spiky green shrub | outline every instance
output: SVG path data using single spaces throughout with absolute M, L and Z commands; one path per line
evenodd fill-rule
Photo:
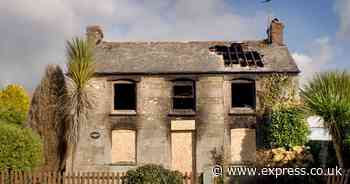
M 42 154 L 43 152 L 42 147 L 43 147 L 40 139 L 38 135 L 34 134 L 31 130 L 27 128 L 23 128 L 17 125 L 8 123 L 0 122 L 0 170 L 8 169 L 13 170 L 28 171 L 33 169 L 40 165 L 42 161 Z
M 349 125 L 350 119 L 350 74 L 346 72 L 331 71 L 333 72 L 329 72 L 321 73 L 315 76 L 309 83 L 305 85 L 301 91 L 301 96 L 304 102 L 306 112 L 311 115 L 317 115 L 323 118 L 325 127 L 329 130 L 333 143 L 338 161 L 339 167 L 344 167 L 344 150 L 345 146 L 344 142 L 346 135 L 346 129 Z
M 181 173 L 177 171 L 171 171 L 162 167 L 163 166 L 148 164 L 150 165 L 146 165 L 139 167 L 135 170 L 130 170 L 126 173 L 125 180 L 126 184 L 182 184 L 183 182 L 183 177 Z
M 87 111 L 91 108 L 92 104 L 92 99 L 91 99 L 87 89 L 90 81 L 94 74 L 94 63 L 92 47 L 87 40 L 79 38 L 75 38 L 67 42 L 66 47 L 67 60 L 68 76 L 70 86 L 68 91 L 66 108 L 68 109 L 68 113 L 69 119 L 66 124 L 65 139 L 67 143 L 68 148 L 68 152 L 72 155 L 71 164 L 71 169 L 73 170 L 74 157 L 76 146 L 79 140 L 80 127 L 86 122 Z
M 309 133 L 309 129 L 302 110 L 297 106 L 289 105 L 285 104 L 281 104 L 273 107 L 271 115 L 271 122 L 269 130 L 270 132 L 270 140 L 273 145 L 279 147 L 287 147 L 287 148 L 300 145 L 304 145 L 307 141 L 307 137 Z

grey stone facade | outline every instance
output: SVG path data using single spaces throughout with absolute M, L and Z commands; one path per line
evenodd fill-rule
M 81 170 L 112 170 L 122 168 L 111 164 L 111 131 L 115 129 L 127 129 L 136 130 L 137 139 L 136 148 L 136 155 L 137 165 L 149 163 L 161 164 L 168 168 L 171 168 L 171 158 L 170 121 L 176 119 L 184 119 L 195 120 L 196 130 L 195 164 L 197 173 L 202 172 L 204 168 L 210 166 L 212 163 L 210 151 L 215 148 L 219 149 L 222 145 L 228 154 L 231 147 L 231 143 L 230 129 L 243 128 L 254 129 L 256 124 L 256 116 L 254 112 L 247 111 L 233 112 L 229 105 L 230 95 L 229 85 L 232 79 L 239 78 L 247 78 L 255 75 L 235 74 L 237 75 L 200 75 L 196 76 L 196 107 L 197 111 L 193 114 L 175 114 L 171 113 L 171 99 L 172 82 L 168 76 L 140 76 L 137 82 L 137 110 L 136 114 L 113 114 L 111 111 L 111 106 L 113 102 L 112 87 L 112 81 L 107 77 L 97 77 L 93 80 L 90 90 L 94 97 L 94 107 L 89 114 L 88 121 L 82 131 L 77 154 L 75 160 L 75 167 Z M 89 135 L 93 132 L 97 132 L 102 135 L 98 139 L 94 139 Z M 256 75 L 256 85 L 258 90 L 260 85 L 259 80 L 262 76 Z M 249 144 L 255 145 L 256 140 L 249 140 Z M 257 108 L 259 108 L 259 102 L 257 102 Z M 128 78 L 128 76 L 123 76 L 123 78 Z M 252 157 L 250 161 L 255 161 Z M 135 76 L 129 76 L 131 79 Z
M 96 46 L 96 53 L 97 73 L 89 88 L 91 94 L 94 98 L 94 107 L 89 114 L 88 120 L 82 129 L 80 140 L 74 162 L 74 170 L 85 171 L 122 171 L 148 163 L 159 164 L 172 169 L 171 120 L 195 120 L 195 126 L 193 144 L 193 171 L 197 176 L 213 164 L 211 150 L 223 148 L 226 163 L 232 163 L 232 157 L 243 158 L 237 162 L 255 162 L 254 154 L 256 145 L 255 132 L 257 121 L 256 112 L 260 107 L 258 96 L 261 90 L 261 80 L 264 76 L 276 73 L 284 73 L 296 78 L 299 71 L 285 46 L 273 46 L 269 45 L 261 46 L 262 52 L 266 53 L 265 60 L 266 65 L 263 69 L 251 68 L 242 68 L 241 73 L 238 67 L 231 69 L 223 68 L 223 59 L 218 56 L 212 56 L 196 58 L 198 54 L 211 54 L 202 49 L 223 42 L 181 43 L 109 43 L 99 40 L 100 44 Z M 111 158 L 111 131 L 120 129 L 136 130 L 136 162 L 131 164 L 113 164 Z M 173 112 L 172 107 L 172 92 L 175 79 L 186 79 L 194 81 L 195 90 L 195 110 L 191 112 Z M 136 112 L 113 113 L 113 82 L 118 81 L 126 81 L 130 81 L 136 84 Z M 248 79 L 254 83 L 255 89 L 255 108 L 231 108 L 231 82 L 237 79 Z M 161 63 L 157 67 L 154 59 L 161 60 L 171 59 L 178 64 L 186 64 L 177 66 L 173 63 L 162 71 L 161 67 L 166 64 Z M 142 59 L 144 70 L 139 66 L 135 67 L 138 57 L 127 53 L 134 46 L 132 53 L 139 49 L 138 55 L 145 55 Z M 243 130 L 249 129 L 250 136 L 246 136 L 246 130 L 231 136 L 232 129 Z M 239 155 L 231 155 L 233 149 L 240 149 Z M 192 70 L 185 70 L 188 59 L 194 64 L 187 67 Z M 235 140 L 235 136 L 240 139 L 233 146 L 230 140 Z M 182 50 L 182 46 L 194 49 L 198 50 Z M 183 59 L 187 61 L 179 60 L 178 56 L 172 56 L 177 53 Z M 93 138 L 92 133 L 101 135 L 97 138 Z M 157 47 L 157 49 L 152 48 L 148 53 L 147 47 Z M 128 58 L 132 64 L 126 67 Z M 252 154 L 241 156 L 247 152 Z M 95 31 L 96 35 L 102 31 Z M 115 64 L 118 60 L 122 63 Z M 279 64 L 279 67 L 272 64 Z M 207 67 L 205 63 L 210 63 Z

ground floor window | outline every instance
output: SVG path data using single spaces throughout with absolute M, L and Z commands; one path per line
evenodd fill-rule
M 130 163 L 131 164 L 136 162 L 136 132 L 133 130 L 113 130 L 112 133 L 112 147 L 111 151 L 112 159 L 112 163 L 124 163 L 126 164 Z

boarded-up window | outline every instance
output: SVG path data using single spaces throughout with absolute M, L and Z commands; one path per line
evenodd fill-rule
M 131 82 L 119 82 L 114 84 L 114 110 L 136 110 L 136 84 Z
M 136 161 L 136 154 L 135 150 L 136 148 L 136 144 L 135 139 L 136 141 L 136 135 L 135 131 L 131 130 L 113 130 L 112 133 L 112 153 L 111 151 L 112 159 L 112 163 L 135 163 Z
M 254 162 L 256 158 L 256 136 L 255 129 L 242 128 L 239 128 L 235 129 L 231 129 L 231 159 L 233 163 L 252 162 Z

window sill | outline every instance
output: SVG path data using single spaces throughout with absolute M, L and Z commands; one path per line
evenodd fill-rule
M 114 166 L 136 166 L 137 165 L 136 162 L 129 162 L 125 161 L 127 162 L 121 162 L 111 163 L 107 165 Z
M 128 115 L 132 116 L 137 114 L 136 110 L 115 110 L 117 111 L 112 111 L 110 114 L 110 116 L 115 116 L 124 115 Z
M 197 113 L 193 110 L 174 110 L 170 112 L 169 111 L 169 116 L 195 116 L 196 114 Z
M 231 108 L 229 114 L 232 115 L 254 115 L 256 114 L 256 110 L 252 108 L 246 107 L 234 107 L 236 108 Z

